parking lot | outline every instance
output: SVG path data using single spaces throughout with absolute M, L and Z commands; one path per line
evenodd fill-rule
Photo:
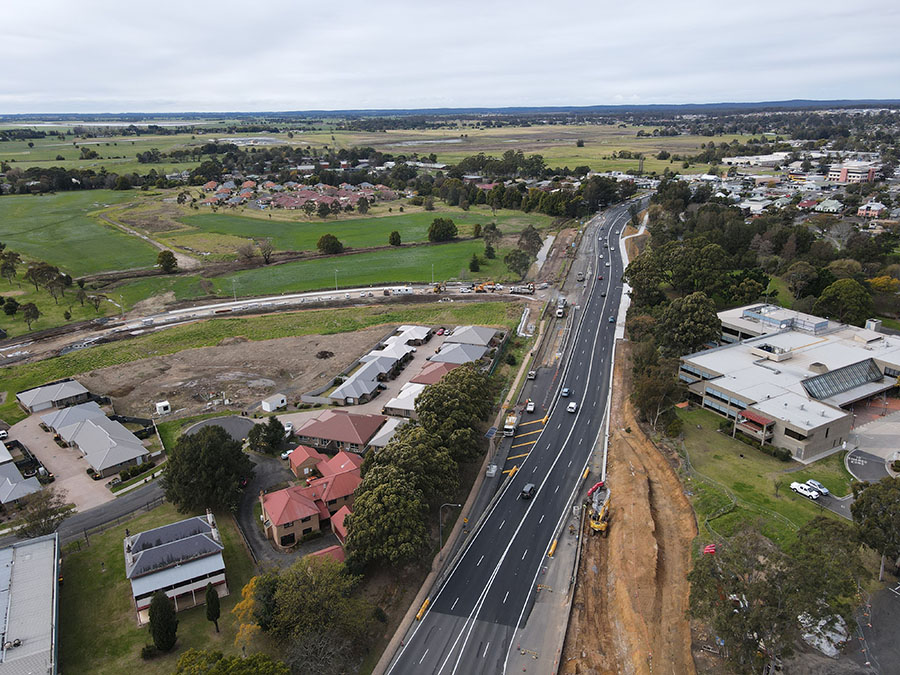
M 66 492 L 68 501 L 74 504 L 77 510 L 82 511 L 110 501 L 115 498 L 113 494 L 105 485 L 111 478 L 95 481 L 86 473 L 88 464 L 78 449 L 60 447 L 55 443 L 52 433 L 44 431 L 40 428 L 41 416 L 53 411 L 46 410 L 32 415 L 12 426 L 9 431 L 9 437 L 19 441 L 31 451 L 56 478 L 51 487 Z

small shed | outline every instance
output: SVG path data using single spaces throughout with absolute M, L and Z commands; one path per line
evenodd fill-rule
M 261 405 L 263 411 L 268 412 L 273 412 L 279 409 L 286 407 L 287 403 L 285 395 L 280 393 L 277 393 L 262 400 Z
M 165 415 L 171 413 L 171 407 L 169 401 L 165 400 L 166 401 L 160 401 L 156 403 L 156 411 L 157 415 Z

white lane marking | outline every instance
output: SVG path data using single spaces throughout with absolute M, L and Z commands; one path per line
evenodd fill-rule
M 459 597 L 457 597 L 455 601 L 453 603 L 451 607 L 451 611 L 454 609 L 459 600 Z
M 559 489 L 559 485 L 557 485 L 555 491 L 554 489 L 554 494 L 556 494 L 557 493 Z
M 505 519 L 504 519 L 498 529 L 502 530 L 504 525 L 505 525 Z
M 509 591 L 507 591 L 505 595 L 503 600 L 503 604 L 505 604 L 509 594 Z
M 536 471 L 536 466 L 534 466 L 532 470 L 532 473 L 535 473 Z
M 562 422 L 558 423 L 557 427 L 556 427 L 558 431 L 561 427 L 561 423 Z
M 539 521 L 539 524 L 542 523 L 543 519 L 544 519 L 544 515 L 542 515 Z
M 572 460 L 570 460 L 567 466 L 568 467 L 570 467 L 572 463 Z
M 490 644 L 490 642 L 488 642 L 485 647 L 483 654 L 482 653 L 482 658 L 485 658 Z
M 424 660 L 427 655 L 429 649 L 426 649 L 422 657 L 419 662 L 420 665 Z
M 523 561 L 526 556 L 528 551 L 528 549 L 527 548 L 523 554 L 522 559 Z
M 479 559 L 479 560 L 476 565 L 476 567 L 479 566 L 482 561 L 484 557 L 484 555 L 482 555 Z

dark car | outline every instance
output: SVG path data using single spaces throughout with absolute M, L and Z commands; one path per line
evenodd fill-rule
M 520 497 L 524 500 L 529 500 L 533 497 L 536 492 L 536 485 L 532 483 L 529 483 L 524 486 Z

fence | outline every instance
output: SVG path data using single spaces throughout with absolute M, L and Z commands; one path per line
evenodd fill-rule
M 80 550 L 82 546 L 90 546 L 90 536 L 101 533 L 111 528 L 135 518 L 142 512 L 147 512 L 159 506 L 165 502 L 165 496 L 159 496 L 132 511 L 91 527 L 60 536 L 62 544 L 73 544 L 75 550 Z

